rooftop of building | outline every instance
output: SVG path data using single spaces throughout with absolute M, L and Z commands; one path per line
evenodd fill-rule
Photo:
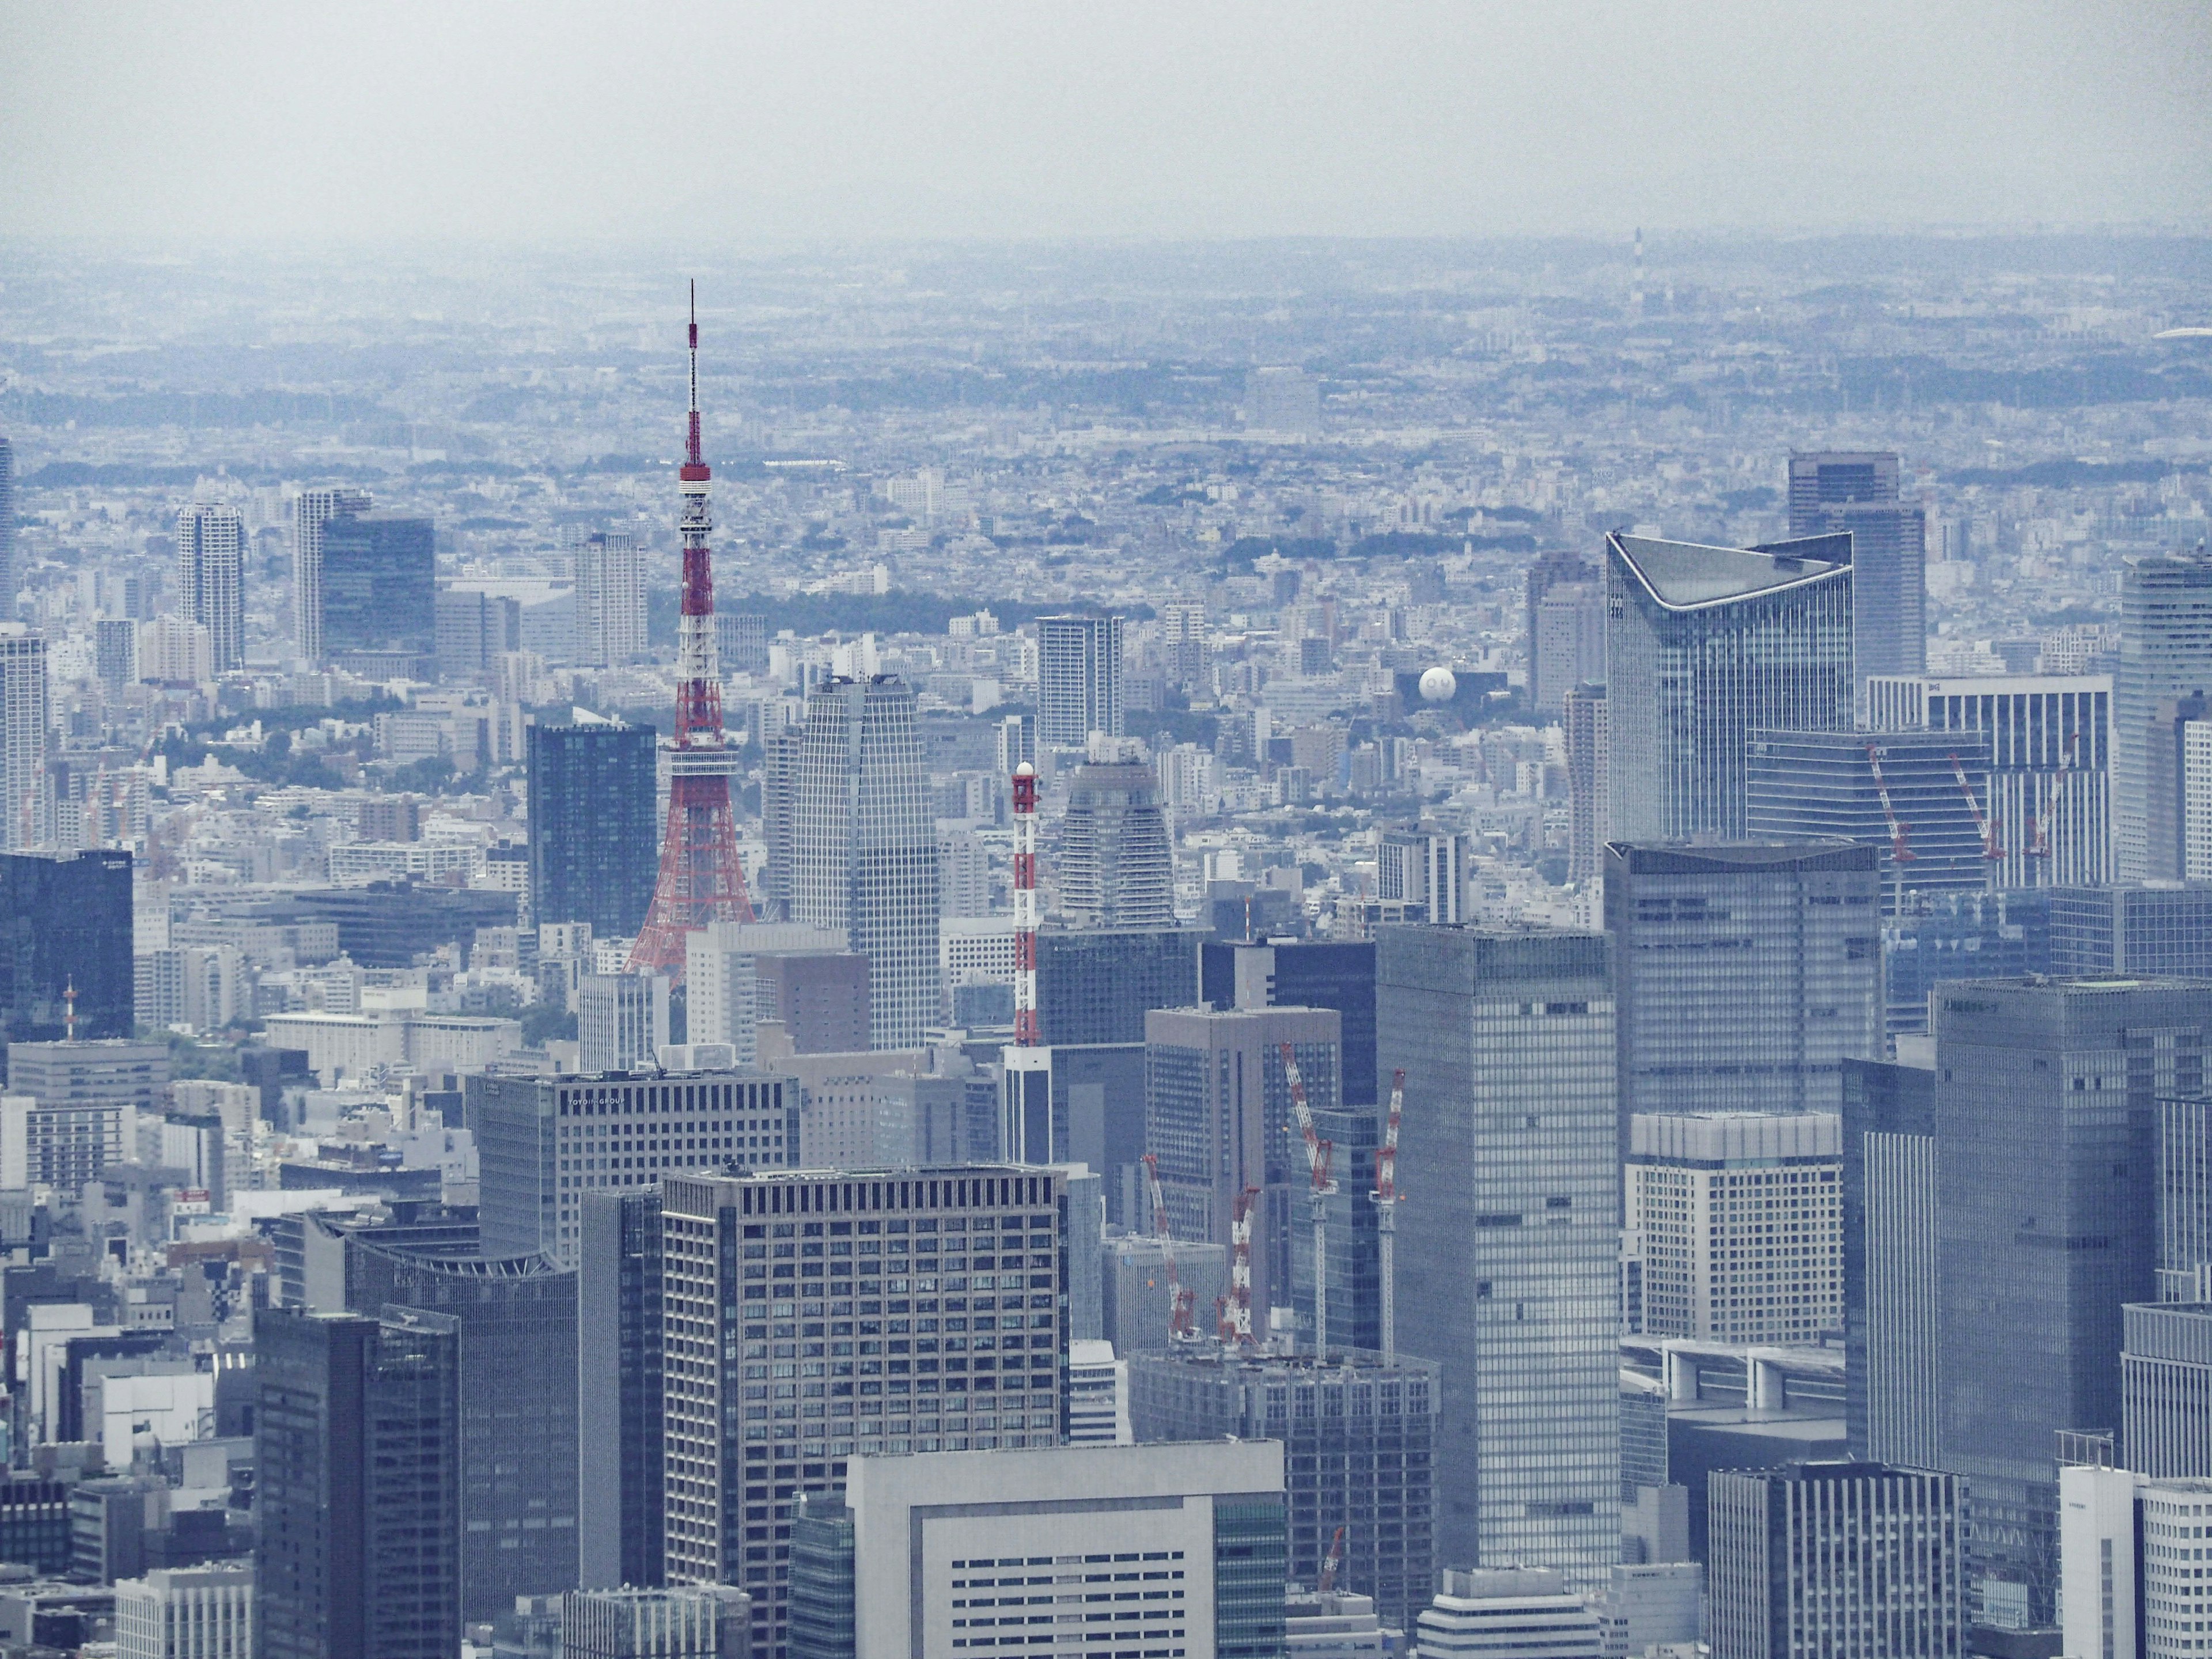
M 1822 580 L 1850 568 L 1850 545 L 1847 537 L 1816 537 L 1754 548 L 1739 549 L 1638 537 L 1617 532 L 1607 534 L 1607 544 L 1657 604 L 1672 611 L 1704 609 Z
M 1364 1350 L 1333 1348 L 1324 1362 L 1310 1352 L 1288 1354 L 1231 1346 L 1212 1340 L 1199 1339 L 1179 1343 L 1165 1352 L 1131 1355 L 1131 1363 L 1171 1364 L 1231 1379 L 1285 1379 L 1339 1380 L 1389 1371 L 1427 1376 L 1436 1374 L 1433 1362 L 1402 1354 L 1389 1363 L 1379 1353 Z
M 1615 842 L 1607 843 L 1607 853 L 1637 874 L 1692 874 L 1784 868 L 1874 870 L 1878 867 L 1880 851 L 1875 846 L 1838 837 L 1810 837 L 1796 840 L 1781 840 L 1656 843 Z

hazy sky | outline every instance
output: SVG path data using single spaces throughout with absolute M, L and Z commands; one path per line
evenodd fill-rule
M 0 0 L 0 234 L 110 236 L 121 245 L 414 237 L 539 240 L 946 234 L 1484 234 L 1680 228 L 2149 222 L 2212 228 L 2212 5 L 2146 0 L 1822 5 L 1710 0 L 1705 4 L 1339 3 L 735 5 L 355 3 L 76 5 Z

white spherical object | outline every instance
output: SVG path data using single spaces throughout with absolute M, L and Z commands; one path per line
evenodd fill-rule
M 1458 687 L 1456 677 L 1449 668 L 1439 665 L 1426 670 L 1419 678 L 1419 688 L 1421 697 L 1426 702 L 1440 703 L 1449 702 L 1455 696 Z

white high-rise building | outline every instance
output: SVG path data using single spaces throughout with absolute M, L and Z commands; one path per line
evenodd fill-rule
M 295 642 L 300 658 L 313 665 L 324 658 L 322 571 L 324 527 L 334 515 L 366 514 L 372 509 L 371 496 L 364 490 L 344 487 L 304 489 L 295 501 L 293 534 Z
M 869 959 L 870 1046 L 884 1049 L 917 1047 L 939 1013 L 938 851 L 912 688 L 893 676 L 873 676 L 865 681 L 836 678 L 824 681 L 809 696 L 793 803 L 791 919 L 807 927 L 843 930 L 853 950 Z
M 644 656 L 647 651 L 647 607 L 641 562 L 635 535 L 628 532 L 611 531 L 578 535 L 570 544 L 574 566 L 575 661 L 586 665 L 619 665 Z
M 1123 619 L 1119 617 L 1062 616 L 1038 619 L 1038 690 L 1037 744 L 1046 750 L 1085 750 L 1092 732 L 1119 738 L 1124 732 L 1123 674 Z
M 1645 1334 L 1738 1343 L 1812 1343 L 1844 1327 L 1840 1118 L 1832 1114 L 1740 1113 L 1632 1115 L 1626 1176 L 1626 1231 L 1633 1255 L 1641 1262 Z
M 243 598 L 246 533 L 242 514 L 228 506 L 196 503 L 180 510 L 177 526 L 179 613 L 210 629 L 214 670 L 219 674 L 243 665 L 245 641 Z
M 1117 1358 L 1110 1341 L 1087 1339 L 1071 1341 L 1067 1372 L 1067 1437 L 1070 1443 L 1130 1445 L 1133 1439 L 1130 1413 L 1127 1362 Z
M 2212 559 L 2199 555 L 2165 554 L 2129 559 L 2122 576 L 2121 658 L 2113 688 L 2112 794 L 2116 878 L 2122 882 L 2141 881 L 2149 876 L 2150 726 L 2160 699 L 2212 691 Z
M 49 781 L 46 765 L 48 745 L 48 691 L 46 641 L 17 622 L 0 621 L 0 849 L 19 849 L 43 844 L 49 832 Z
M 173 614 L 163 614 L 141 625 L 138 631 L 138 676 L 143 681 L 155 684 L 198 685 L 214 678 L 216 671 L 210 630 L 200 624 Z
M 254 1571 L 249 1565 L 155 1569 L 140 1579 L 118 1581 L 114 1586 L 116 1659 L 254 1659 Z

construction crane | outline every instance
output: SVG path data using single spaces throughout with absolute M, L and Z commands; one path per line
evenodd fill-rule
M 1305 1146 L 1310 1176 L 1310 1202 L 1312 1228 L 1314 1266 L 1315 1350 L 1317 1358 L 1325 1358 L 1328 1352 L 1327 1310 L 1327 1202 L 1338 1188 L 1329 1172 L 1334 1144 L 1317 1136 L 1291 1042 L 1279 1044 L 1295 1119 Z
M 1949 757 L 1954 771 L 1984 843 L 1984 857 L 1992 861 L 2002 858 L 2007 854 L 1999 842 L 1993 823 L 1985 814 L 1973 791 L 1960 758 L 1954 751 Z
M 1908 842 L 1909 824 L 1901 823 L 1897 817 L 1883 771 L 1877 746 L 1869 744 L 1866 749 L 1879 799 L 1891 836 L 1893 862 L 1901 865 L 1917 859 Z
M 2057 816 L 2066 774 L 2075 769 L 2081 733 L 2078 730 L 2068 734 L 2063 743 L 2058 777 L 2051 781 L 2047 795 L 2038 787 L 2036 794 L 2037 810 L 2030 813 L 2027 853 L 2031 857 L 2051 857 L 2051 848 L 2049 822 Z
M 1336 1577 L 1342 1562 L 1346 1527 L 1340 1525 L 1337 1528 L 1320 1572 L 1317 1588 L 1320 1595 L 1325 1598 L 1334 1591 Z
M 1232 1211 L 1230 1290 L 1225 1314 L 1220 1323 L 1221 1341 L 1249 1346 L 1254 1343 L 1252 1310 L 1251 1242 L 1255 1200 L 1260 1196 L 1261 1188 L 1249 1185 L 1237 1197 Z
M 1404 1070 L 1394 1071 L 1383 1142 L 1375 1153 L 1375 1188 L 1370 1197 L 1377 1208 L 1378 1261 L 1380 1284 L 1381 1347 L 1386 1366 L 1395 1363 L 1395 1208 L 1397 1204 L 1396 1160 L 1403 1103 Z
M 1157 1172 L 1158 1154 L 1146 1153 L 1141 1159 L 1146 1167 L 1153 1212 L 1155 1237 L 1160 1245 L 1170 1297 L 1169 1334 L 1173 1339 L 1191 1335 L 1196 1292 L 1181 1285 L 1164 1190 Z

